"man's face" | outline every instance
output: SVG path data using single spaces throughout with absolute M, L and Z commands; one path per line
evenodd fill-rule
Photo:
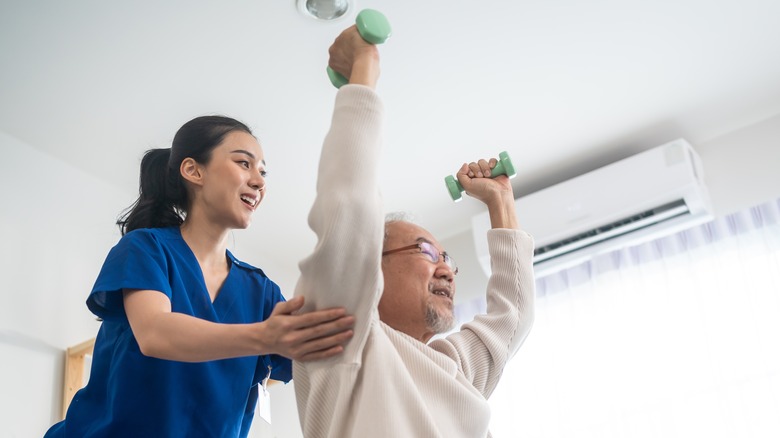
M 428 341 L 433 335 L 450 330 L 454 324 L 453 303 L 455 291 L 454 277 L 456 273 L 444 262 L 444 257 L 440 255 L 442 248 L 429 232 L 418 226 L 407 222 L 394 222 L 387 225 L 388 234 L 383 251 L 412 246 L 410 249 L 391 253 L 382 257 L 382 266 L 384 277 L 384 291 L 379 304 L 380 319 L 392 327 L 424 342 Z M 414 244 L 426 242 L 432 246 L 425 245 L 423 250 Z M 436 264 L 431 260 L 438 258 Z

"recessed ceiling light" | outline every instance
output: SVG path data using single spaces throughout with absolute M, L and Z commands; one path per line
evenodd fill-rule
M 320 20 L 335 20 L 340 18 L 348 13 L 352 7 L 352 0 L 297 0 L 298 9 L 305 15 Z

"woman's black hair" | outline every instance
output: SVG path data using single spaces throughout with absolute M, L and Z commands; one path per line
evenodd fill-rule
M 241 131 L 252 135 L 251 130 L 244 124 L 234 119 L 222 116 L 202 116 L 185 123 L 176 133 L 171 148 L 151 149 L 146 152 L 141 163 L 139 191 L 139 198 L 119 216 L 117 223 L 123 235 L 139 228 L 157 228 L 182 225 L 190 206 L 190 199 L 180 172 L 180 165 L 185 158 L 191 158 L 201 164 L 207 164 L 211 157 L 212 150 L 218 146 L 230 132 Z

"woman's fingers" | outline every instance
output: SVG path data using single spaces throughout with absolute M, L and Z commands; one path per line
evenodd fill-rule
M 329 336 L 335 334 L 343 332 L 350 329 L 354 326 L 355 318 L 352 316 L 344 316 L 337 319 L 324 322 L 299 330 L 300 339 L 304 342 Z
M 342 353 L 344 349 L 344 345 L 352 338 L 353 332 L 348 330 L 329 336 L 312 340 L 303 345 L 297 360 L 302 361 L 307 361 L 316 360 L 336 355 Z
M 272 312 L 271 316 L 280 316 L 285 315 L 291 318 L 286 318 L 288 327 L 292 329 L 299 329 L 313 326 L 338 319 L 346 315 L 345 308 L 334 308 L 312 311 L 296 315 L 293 313 L 303 308 L 303 297 L 296 297 L 288 301 L 277 303 Z
M 328 355 L 338 354 L 339 349 L 333 349 L 347 343 L 352 337 L 354 333 L 351 329 L 354 325 L 354 317 L 350 316 L 346 316 L 336 320 L 297 330 L 289 335 L 287 338 L 289 342 L 288 348 L 291 359 L 300 360 L 305 357 L 311 358 L 320 356 L 316 354 L 312 356 L 313 353 L 329 351 Z
M 345 308 L 333 308 L 298 314 L 292 314 L 303 306 L 303 298 L 297 297 L 285 302 L 281 302 L 276 305 L 271 315 L 263 324 L 269 344 L 269 349 L 273 352 L 295 360 L 314 360 L 318 358 L 330 357 L 343 351 L 343 345 L 352 338 L 355 319 L 352 315 L 346 315 Z
M 297 359 L 300 362 L 306 362 L 324 359 L 335 356 L 342 353 L 344 349 L 343 346 L 339 345 L 330 348 L 326 350 L 317 351 L 306 354 Z
M 303 307 L 304 302 L 304 298 L 302 296 L 298 296 L 286 301 L 281 301 L 276 304 L 270 316 L 291 314 L 296 311 Z
M 342 318 L 346 316 L 346 310 L 343 308 L 330 308 L 292 316 L 296 319 L 295 326 L 297 328 L 301 328 L 312 327 Z

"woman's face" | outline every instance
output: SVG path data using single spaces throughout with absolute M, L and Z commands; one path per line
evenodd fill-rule
M 196 196 L 193 211 L 200 211 L 207 216 L 208 220 L 230 229 L 243 229 L 250 225 L 252 215 L 265 196 L 265 161 L 261 146 L 253 136 L 243 131 L 233 131 L 213 150 L 208 164 L 199 166 L 202 173 L 201 188 Z

